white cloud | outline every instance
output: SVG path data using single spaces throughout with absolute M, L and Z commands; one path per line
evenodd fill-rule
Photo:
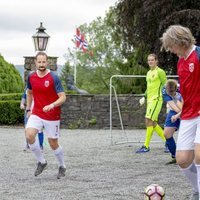
M 23 56 L 31 56 L 35 55 L 32 39 L 32 35 L 35 33 L 41 22 L 43 22 L 43 26 L 47 29 L 46 32 L 51 36 L 48 46 L 48 54 L 51 56 L 58 56 L 58 64 L 64 64 L 65 60 L 63 56 L 69 46 L 73 46 L 71 40 L 75 33 L 75 27 L 85 23 L 89 23 L 97 17 L 100 16 L 104 16 L 106 11 L 108 11 L 110 6 L 114 6 L 117 0 L 69 0 L 16 0 L 11 2 L 7 0 L 1 0 L 0 13 L 0 52 L 8 62 L 15 64 L 24 64 L 24 60 Z

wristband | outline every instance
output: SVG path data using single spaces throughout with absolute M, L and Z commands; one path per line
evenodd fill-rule
M 31 111 L 30 109 L 27 109 L 26 112 L 27 113 Z

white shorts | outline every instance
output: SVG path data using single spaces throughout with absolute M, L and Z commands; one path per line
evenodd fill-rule
M 26 128 L 34 128 L 38 130 L 39 131 L 43 129 L 41 128 L 44 128 L 43 131 L 47 136 L 49 138 L 59 138 L 60 134 L 60 120 L 51 121 L 42 119 L 39 117 L 35 115 L 31 115 L 28 120 L 27 125 L 26 123 Z
M 196 143 L 200 144 L 200 116 L 189 120 L 181 120 L 179 131 L 178 133 L 177 146 L 176 150 L 194 150 L 195 144 Z

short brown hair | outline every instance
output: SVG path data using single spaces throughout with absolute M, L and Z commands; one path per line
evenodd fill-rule
M 35 60 L 37 60 L 37 57 L 40 56 L 46 56 L 46 59 L 48 59 L 48 57 L 46 53 L 44 52 L 38 52 L 35 57 Z

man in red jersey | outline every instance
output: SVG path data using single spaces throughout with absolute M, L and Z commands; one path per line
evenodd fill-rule
M 192 200 L 199 200 L 200 182 L 200 112 L 199 114 L 200 108 L 200 47 L 195 46 L 195 39 L 189 29 L 185 27 L 178 25 L 171 25 L 165 32 L 161 38 L 162 46 L 165 50 L 175 54 L 179 57 L 177 68 L 180 84 L 180 91 L 183 98 L 183 106 L 181 116 L 181 122 L 178 136 L 176 153 L 176 157 L 177 163 L 182 171 L 186 176 L 191 184 L 193 189 Z
M 34 175 L 37 176 L 43 172 L 47 165 L 47 161 L 45 159 L 42 151 L 35 139 L 35 138 L 38 133 L 44 126 L 44 133 L 47 135 L 50 146 L 54 152 L 59 164 L 59 168 L 57 177 L 58 179 L 65 176 L 66 166 L 65 168 L 64 160 L 63 151 L 61 147 L 58 143 L 59 134 L 60 130 L 60 118 L 61 110 L 60 106 L 65 102 L 66 98 L 61 82 L 56 74 L 47 69 L 48 59 L 47 55 L 43 52 L 39 52 L 36 56 L 35 61 L 36 68 L 36 72 L 31 73 L 28 78 L 27 85 L 27 106 L 26 111 L 29 118 L 26 127 L 26 137 L 29 144 L 30 148 L 34 155 L 38 163 L 37 167 L 35 171 Z M 34 106 L 31 112 L 31 105 L 34 98 Z

